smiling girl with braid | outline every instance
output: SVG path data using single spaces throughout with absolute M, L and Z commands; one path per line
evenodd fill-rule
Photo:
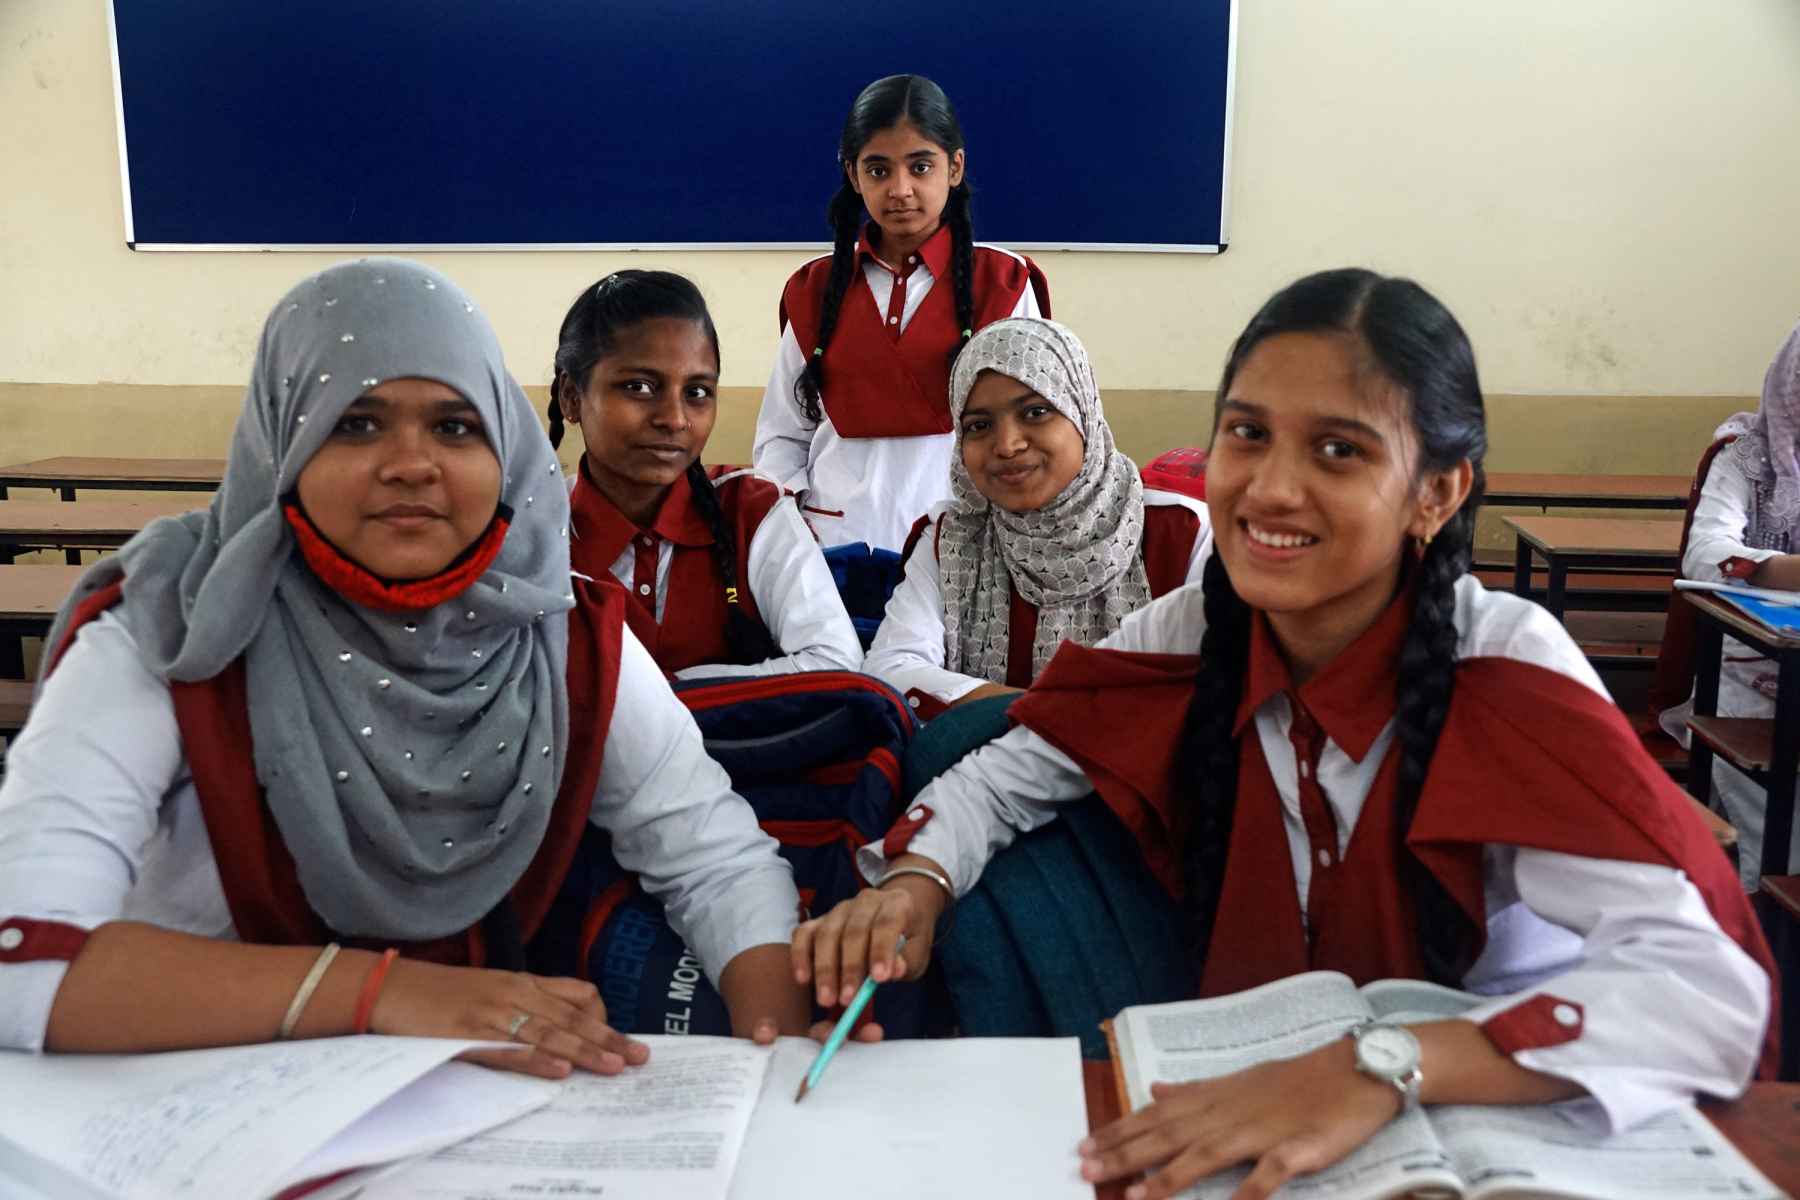
M 627 623 L 665 671 L 679 677 L 769 674 L 807 670 L 860 669 L 862 649 L 820 550 L 791 499 L 769 481 L 743 471 L 713 476 L 699 461 L 716 417 L 719 352 L 716 332 L 699 290 L 685 277 L 661 271 L 623 270 L 606 277 L 579 295 L 561 325 L 549 415 L 551 443 L 560 443 L 564 422 L 580 426 L 586 445 L 571 496 L 574 570 L 598 579 L 609 573 L 629 592 Z
M 788 280 L 781 301 L 781 341 L 758 421 L 754 465 L 797 496 L 825 546 L 859 542 L 898 552 L 915 520 L 947 494 L 953 427 L 947 398 L 951 362 L 975 331 L 1006 316 L 1049 316 L 1047 285 L 1029 259 L 973 242 L 963 132 L 948 99 L 935 83 L 918 75 L 896 75 L 873 82 L 857 97 L 844 126 L 838 151 L 840 185 L 827 210 L 834 233 L 834 253 L 807 263 Z
M 1134 612 L 1097 649 L 1066 645 L 1009 715 L 1023 725 L 966 758 L 923 791 L 903 823 L 859 859 L 876 886 L 795 933 L 795 978 L 834 998 L 865 975 L 917 977 L 928 963 L 936 919 L 1013 837 L 1055 819 L 1059 804 L 1096 792 L 1135 836 L 1147 871 L 1186 906 L 1199 994 L 1229 994 L 1313 969 L 1339 970 L 1359 984 L 1390 977 L 1438 980 L 1485 997 L 1462 1017 L 1382 1030 L 1381 1037 L 1410 1044 L 1409 1090 L 1359 1062 L 1352 1038 L 1205 1082 L 1156 1087 L 1152 1103 L 1081 1142 L 1083 1177 L 1100 1182 L 1155 1171 L 1125 1192 L 1131 1200 L 1168 1196 L 1216 1170 L 1250 1164 L 1236 1197 L 1267 1197 L 1290 1178 L 1342 1159 L 1410 1104 L 1571 1102 L 1567 1115 L 1601 1129 L 1629 1127 L 1699 1092 L 1731 1097 L 1774 1055 L 1767 1031 L 1773 970 L 1750 909 L 1690 800 L 1654 765 L 1567 632 L 1537 605 L 1484 587 L 1467 572 L 1487 443 L 1473 351 L 1453 315 L 1415 283 L 1351 269 L 1304 277 L 1265 303 L 1232 348 L 1219 389 L 1207 483 L 1215 544 L 1202 578 Z

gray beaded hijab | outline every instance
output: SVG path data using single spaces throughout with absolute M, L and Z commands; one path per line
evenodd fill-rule
M 440 273 L 404 259 L 368 259 L 332 267 L 301 282 L 278 304 L 265 325 L 221 487 L 207 510 L 153 522 L 118 553 L 90 568 L 59 615 L 52 646 L 81 598 L 125 576 L 120 612 L 150 670 L 171 681 L 204 681 L 244 657 L 257 774 L 311 907 L 339 934 L 393 940 L 424 940 L 459 931 L 479 921 L 522 876 L 543 837 L 562 770 L 567 734 L 568 503 L 557 462 L 527 399 L 506 369 L 491 325 L 463 291 Z M 503 473 L 501 503 L 515 514 L 499 553 L 483 576 L 454 599 L 423 610 L 386 612 L 354 604 L 326 586 L 304 563 L 281 503 L 352 401 L 382 381 L 408 377 L 430 378 L 454 388 L 475 406 Z
M 1152 598 L 1141 552 L 1144 529 L 1143 487 L 1135 463 L 1115 446 L 1086 350 L 1068 328 L 1043 318 L 1009 318 L 986 326 L 973 337 L 957 358 L 950 386 L 950 404 L 955 433 L 951 462 L 952 508 L 943 516 L 938 546 L 945 619 L 946 669 L 1002 684 L 1007 678 L 1011 588 L 1040 610 L 1032 653 L 1032 675 L 1039 673 L 1065 639 L 1090 646 L 1115 630 L 1123 618 Z M 1034 390 L 1081 431 L 1085 444 L 1081 470 L 1059 495 L 1035 512 L 1016 514 L 991 504 L 977 489 L 962 460 L 961 419 L 978 375 L 987 369 L 1009 377 Z

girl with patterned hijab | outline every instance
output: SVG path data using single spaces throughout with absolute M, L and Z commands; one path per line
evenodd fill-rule
M 726 998 L 739 1033 L 803 1032 L 808 1013 L 781 951 L 798 909 L 790 872 L 703 746 L 691 719 L 625 625 L 617 587 L 570 577 L 567 494 L 556 460 L 483 315 L 455 283 L 415 262 L 369 258 L 304 279 L 273 310 L 262 336 L 222 485 L 208 509 L 158 521 L 83 576 L 47 641 L 46 676 L 0 787 L 0 1045 L 30 1050 L 145 1051 L 363 1032 L 517 1040 L 520 1050 L 480 1054 L 484 1063 L 554 1077 L 576 1066 L 608 1073 L 645 1060 L 647 1049 L 614 1031 L 575 954 L 552 955 L 538 936 L 589 825 L 610 835 L 612 854 L 656 895 Z
M 1715 439 L 1735 439 L 1714 457 L 1695 509 L 1682 571 L 1691 579 L 1715 581 L 1734 579 L 1760 587 L 1800 591 L 1800 325 L 1791 331 L 1766 372 L 1759 410 L 1732 415 L 1715 433 Z M 1766 791 L 1719 758 L 1714 760 L 1712 785 L 1739 837 L 1739 867 L 1745 891 L 1755 891 L 1760 877 Z M 1724 642 L 1718 706 L 1721 716 L 1769 718 L 1774 714 L 1776 665 L 1733 638 Z M 1683 724 L 1690 709 L 1683 706 L 1664 717 L 1685 736 Z M 1800 863 L 1800 828 L 1787 856 L 1791 868 Z
M 903 580 L 894 592 L 864 668 L 902 691 L 923 718 L 955 704 L 1025 688 L 1065 640 L 1089 646 L 1114 631 L 1125 615 L 1198 576 L 1210 539 L 1204 506 L 1181 495 L 1145 489 L 1132 459 L 1116 449 L 1085 348 L 1069 329 L 1045 318 L 1010 318 L 981 329 L 958 357 L 949 392 L 954 432 L 950 500 L 936 505 L 913 527 Z

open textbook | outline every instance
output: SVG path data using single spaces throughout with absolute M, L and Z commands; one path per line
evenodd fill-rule
M 1697 1197 L 1775 1200 L 1785 1195 L 1751 1165 L 1692 1105 L 1685 1105 L 1622 1133 L 1604 1137 L 1571 1119 L 1561 1106 L 1444 1106 L 1429 1107 L 1401 1116 L 1336 1165 L 1289 1182 L 1278 1194 L 1315 1200 L 1377 1200 L 1414 1194 L 1486 1200 L 1545 1197 L 1579 1200 L 1692 1200 Z M 1311 972 L 1224 997 L 1127 1008 L 1110 1024 L 1123 1102 L 1128 1111 L 1149 1103 L 1152 1082 L 1180 1082 L 1229 1074 L 1263 1061 L 1294 1057 L 1324 1045 L 1370 1017 L 1404 1024 L 1455 1018 L 1482 998 L 1425 982 L 1388 979 L 1359 988 L 1337 972 Z M 1249 1172 L 1246 1166 L 1209 1177 L 1182 1194 L 1184 1200 L 1226 1200 Z
M 47 1057 L 0 1052 L 0 1195 L 9 1200 L 141 1200 L 303 1196 L 308 1200 L 499 1200 L 529 1196 L 677 1200 L 841 1200 L 852 1180 L 859 1200 L 978 1195 L 1005 1200 L 1092 1200 L 1073 1149 L 1088 1129 L 1076 1039 L 962 1039 L 846 1045 L 801 1106 L 792 1097 L 819 1047 L 806 1039 L 783 1039 L 770 1048 L 723 1037 L 649 1037 L 650 1062 L 613 1078 L 580 1073 L 556 1083 L 445 1061 L 476 1043 L 364 1037 L 152 1055 Z

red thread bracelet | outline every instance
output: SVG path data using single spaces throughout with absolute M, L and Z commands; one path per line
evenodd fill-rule
M 368 1033 L 372 1012 L 388 971 L 398 954 L 398 949 L 390 947 L 385 951 L 376 965 L 372 967 L 362 986 L 354 1015 L 353 1032 L 359 1035 Z

